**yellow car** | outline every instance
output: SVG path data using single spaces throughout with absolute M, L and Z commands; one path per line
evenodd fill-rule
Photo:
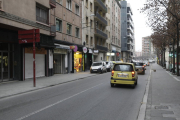
M 113 68 L 112 72 L 111 73 L 111 82 L 110 80 L 111 87 L 113 87 L 117 84 L 126 84 L 131 85 L 134 89 L 138 82 L 138 77 L 137 72 L 133 63 L 116 63 Z

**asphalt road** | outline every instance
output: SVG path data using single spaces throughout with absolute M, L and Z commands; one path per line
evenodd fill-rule
M 129 86 L 117 86 L 113 88 L 110 87 L 110 72 L 87 78 L 67 83 L 36 91 L 3 99 L 0 100 L 0 120 L 136 120 L 137 118 L 141 103 L 144 95 L 148 77 L 150 72 L 149 71 L 150 67 L 147 67 L 146 74 L 144 75 L 138 75 L 138 84 L 134 90 Z

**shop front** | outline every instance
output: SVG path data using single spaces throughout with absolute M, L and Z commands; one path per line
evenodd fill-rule
M 83 52 L 79 51 L 75 51 L 77 52 L 74 52 L 74 72 L 82 72 L 83 71 L 84 61 L 83 60 L 84 56 Z
M 36 66 L 36 77 L 41 77 L 45 76 L 46 66 L 46 57 L 45 55 L 47 54 L 47 50 L 44 48 L 36 48 L 35 60 Z M 24 78 L 24 79 L 33 78 L 33 47 L 28 47 L 24 48 L 24 76 L 23 74 Z
M 53 62 L 53 68 L 54 74 L 65 74 L 66 73 L 65 62 L 65 58 L 67 55 L 67 50 L 65 49 L 60 49 L 56 48 L 54 49 Z
M 0 43 L 0 78 L 1 82 L 4 81 L 12 79 L 11 80 L 14 78 L 13 75 L 14 70 L 13 66 L 13 62 L 14 58 L 13 59 L 14 54 L 13 47 L 14 49 L 14 44 L 2 43 Z

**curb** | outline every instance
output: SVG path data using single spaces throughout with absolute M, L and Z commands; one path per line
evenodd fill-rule
M 152 68 L 151 66 L 150 73 L 150 74 L 148 78 L 148 82 L 147 82 L 145 91 L 143 99 L 141 103 L 141 104 L 137 118 L 137 120 L 144 120 L 145 118 L 146 112 L 147 102 L 149 90 L 150 83 L 151 77 L 152 72 L 151 74 L 152 70 Z
M 46 86 L 40 88 L 36 88 L 32 90 L 28 90 L 26 91 L 13 94 L 1 97 L 0 98 L 1 99 L 2 99 L 14 96 L 27 93 L 35 91 L 40 90 L 47 88 L 53 87 L 56 86 L 67 83 L 75 81 L 84 79 L 90 77 L 98 75 L 99 74 L 95 74 L 91 76 L 88 76 L 76 79 L 71 80 L 64 82 L 59 83 Z

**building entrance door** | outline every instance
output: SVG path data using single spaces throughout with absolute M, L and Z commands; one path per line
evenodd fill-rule
M 0 69 L 1 73 L 0 75 L 1 81 L 8 79 L 8 75 L 9 71 L 8 66 L 9 66 L 8 61 L 9 63 L 8 56 L 8 52 L 0 52 L 0 67 L 1 71 Z

